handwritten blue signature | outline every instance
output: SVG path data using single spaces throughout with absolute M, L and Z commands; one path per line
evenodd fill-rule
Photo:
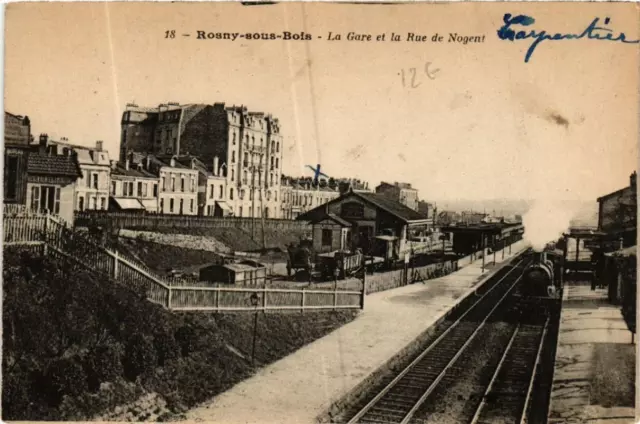
M 497 31 L 498 37 L 502 40 L 508 40 L 513 41 L 518 40 L 522 40 L 531 38 L 535 40 L 529 48 L 525 57 L 525 63 L 529 62 L 531 56 L 538 44 L 545 40 L 583 39 L 584 38 L 600 40 L 617 41 L 625 43 L 638 44 L 640 40 L 627 40 L 625 34 L 621 32 L 615 39 L 612 35 L 613 31 L 610 29 L 597 26 L 599 22 L 599 18 L 595 18 L 587 28 L 580 34 L 560 34 L 550 35 L 545 31 L 538 31 L 532 30 L 528 33 L 524 31 L 515 31 L 510 27 L 513 25 L 529 26 L 535 23 L 535 19 L 525 15 L 518 15 L 514 17 L 510 14 L 505 14 L 503 19 L 505 24 Z M 609 24 L 610 18 L 606 17 L 604 21 L 605 26 Z M 600 33 L 605 32 L 605 34 Z

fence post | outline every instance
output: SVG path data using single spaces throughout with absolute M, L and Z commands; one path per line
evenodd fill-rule
M 266 313 L 267 305 L 267 289 L 266 284 L 263 289 L 263 312 Z
M 332 309 L 336 310 L 337 309 L 338 299 L 338 292 L 337 287 L 334 287 L 334 308 Z
M 363 286 L 361 294 L 360 307 L 360 309 L 364 309 L 364 303 L 366 292 L 366 266 L 363 275 Z
M 219 312 L 220 298 L 220 287 L 216 287 L 216 300 L 215 304 L 216 312 Z
M 171 305 L 172 297 L 172 291 L 173 293 L 171 286 L 169 286 L 168 291 L 167 309 L 170 310 L 172 309 Z
M 301 312 L 304 313 L 305 305 L 305 288 L 302 288 L 302 292 L 301 307 Z
M 114 260 L 113 276 L 114 280 L 117 280 L 118 276 L 119 264 L 119 257 L 118 252 L 117 250 L 113 252 L 114 254 L 113 258 Z

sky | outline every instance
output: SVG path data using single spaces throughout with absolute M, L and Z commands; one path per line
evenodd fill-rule
M 54 138 L 67 137 L 71 143 L 90 145 L 102 139 L 113 158 L 118 153 L 121 116 L 128 102 L 151 107 L 165 102 L 245 104 L 250 110 L 265 111 L 279 118 L 285 138 L 284 173 L 308 176 L 305 166 L 320 163 L 324 172 L 334 177 L 358 177 L 374 185 L 382 181 L 404 181 L 419 189 L 420 199 L 592 199 L 627 185 L 629 174 L 637 168 L 639 51 L 637 44 L 590 40 L 542 41 L 527 64 L 523 59 L 531 41 L 500 41 L 496 34 L 505 13 L 526 14 L 536 19 L 533 29 L 578 34 L 596 17 L 611 19 L 610 28 L 638 40 L 638 6 L 633 4 L 495 4 L 343 5 L 289 3 L 265 6 L 243 6 L 238 4 L 104 3 L 13 3 L 6 7 L 5 86 L 5 111 L 30 116 L 34 137 L 44 131 Z M 304 32 L 323 38 L 310 41 L 196 40 L 198 30 L 209 32 Z M 392 31 L 406 38 L 407 33 L 444 36 L 444 42 L 390 42 Z M 486 36 L 482 44 L 447 43 L 448 34 Z M 346 41 L 350 31 L 375 36 L 386 32 L 385 42 Z M 418 87 L 402 86 L 402 71 L 408 83 L 415 68 Z M 327 41 L 328 32 L 343 35 L 341 41 Z M 165 31 L 176 30 L 177 38 L 165 38 Z M 426 65 L 434 76 L 431 80 L 424 72 Z

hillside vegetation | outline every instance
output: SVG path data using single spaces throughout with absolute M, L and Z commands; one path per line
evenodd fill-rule
M 141 289 L 117 285 L 96 273 L 47 258 L 39 258 L 12 248 L 4 251 L 3 284 L 3 356 L 2 419 L 7 420 L 85 420 L 98 416 L 141 397 L 159 395 L 166 404 L 166 413 L 157 409 L 127 418 L 164 420 L 220 393 L 253 373 L 250 357 L 254 316 L 239 314 L 173 314 L 147 301 Z M 257 364 L 263 365 L 283 357 L 353 319 L 355 312 L 330 312 L 313 314 L 261 314 L 258 321 Z

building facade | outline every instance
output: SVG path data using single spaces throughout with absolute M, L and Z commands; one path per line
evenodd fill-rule
M 415 211 L 418 211 L 418 191 L 410 186 L 412 184 L 395 182 L 394 184 L 383 182 L 375 188 L 375 192 L 378 194 L 400 203 Z
M 302 178 L 298 179 L 287 177 L 282 177 L 281 188 L 281 216 L 286 219 L 295 219 L 300 215 L 316 207 L 324 204 L 340 196 L 340 192 L 336 189 L 330 187 L 326 181 L 322 180 L 316 186 L 310 178 Z
M 41 135 L 38 146 L 33 146 L 29 153 L 27 163 L 27 186 L 26 203 L 29 210 L 33 212 L 54 214 L 59 216 L 67 222 L 73 225 L 75 194 L 75 186 L 77 181 L 82 175 L 77 158 L 77 154 L 73 149 L 65 148 L 55 145 L 48 145 L 48 139 L 46 135 Z
M 30 148 L 31 130 L 29 118 L 5 112 L 4 147 L 4 159 L 3 202 L 8 204 L 26 205 L 27 183 L 27 160 Z
M 597 199 L 599 205 L 598 214 L 598 230 L 607 234 L 609 238 L 622 239 L 624 247 L 630 246 L 636 244 L 637 225 L 637 188 L 636 181 L 638 173 L 634 171 L 629 178 L 629 186 L 603 196 Z
M 103 151 L 103 141 L 97 141 L 94 148 L 83 146 L 70 144 L 67 139 L 63 138 L 59 141 L 49 140 L 48 143 L 52 145 L 57 145 L 59 149 L 70 149 L 75 151 L 82 175 L 82 176 L 76 183 L 74 206 L 74 210 L 80 211 L 89 210 L 107 210 L 109 201 L 110 179 L 110 161 L 108 152 Z
M 130 158 L 123 163 L 112 162 L 111 167 L 110 195 L 109 208 L 113 210 L 132 211 L 144 211 L 156 214 L 159 210 L 158 198 L 159 180 L 157 176 L 148 170 L 148 165 L 142 160 L 134 161 Z
M 136 105 L 129 104 L 122 117 L 121 157 L 130 151 L 134 151 L 159 155 L 172 155 L 177 156 L 192 155 L 207 164 L 218 158 L 225 180 L 224 188 L 226 201 L 236 216 L 278 218 L 281 210 L 279 198 L 283 148 L 279 120 L 263 112 L 249 112 L 246 107 L 226 106 L 223 102 L 212 105 L 196 104 L 181 105 L 170 103 L 153 108 L 141 108 Z

